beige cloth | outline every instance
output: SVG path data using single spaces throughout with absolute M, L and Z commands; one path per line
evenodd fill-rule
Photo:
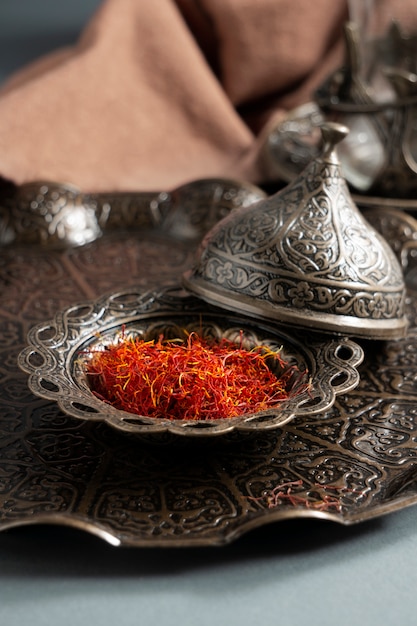
M 287 109 L 310 99 L 314 89 L 343 59 L 342 24 L 348 18 L 345 0 L 150 0 L 105 0 L 73 48 L 59 50 L 17 73 L 0 90 L 0 174 L 18 184 L 39 179 L 73 183 L 85 191 L 168 189 L 197 178 L 224 176 L 259 182 L 263 177 L 257 166 L 257 151 L 262 131 L 271 119 L 279 117 Z M 417 24 L 417 10 L 414 0 L 380 0 L 381 7 L 390 8 L 396 3 L 409 22 Z

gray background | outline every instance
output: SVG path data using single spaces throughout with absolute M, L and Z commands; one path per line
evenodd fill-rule
M 0 533 L 0 624 L 10 626 L 118 625 L 191 626 L 274 624 L 289 626 L 309 625 L 408 626 L 417 623 L 417 509 L 412 507 L 382 518 L 349 528 L 321 521 L 307 520 L 278 523 L 253 532 L 227 547 L 200 549 L 172 549 L 166 550 L 113 548 L 93 537 L 66 528 L 30 527 Z M 100 2 L 91 0 L 61 2 L 50 0 L 0 0 L 0 81 L 33 58 L 58 47 L 74 42 L 83 26 Z
M 0 0 L 0 83 L 4 80 L 9 74 L 31 60 L 59 47 L 69 45 L 76 41 L 80 31 L 100 3 L 100 0 L 72 0 L 68 1 L 50 0 Z

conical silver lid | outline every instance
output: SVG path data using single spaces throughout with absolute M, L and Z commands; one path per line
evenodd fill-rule
M 337 333 L 376 339 L 396 338 L 405 335 L 407 323 L 404 311 L 405 299 L 405 283 L 399 262 L 385 239 L 370 226 L 354 203 L 341 172 L 335 146 L 349 132 L 345 126 L 328 122 L 322 127 L 323 147 L 321 155 L 310 163 L 298 178 L 278 193 L 247 208 L 236 210 L 218 223 L 207 235 L 201 245 L 195 267 L 184 275 L 183 282 L 187 289 L 209 302 L 224 308 L 283 323 Z

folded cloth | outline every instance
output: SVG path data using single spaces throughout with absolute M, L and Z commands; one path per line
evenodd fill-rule
M 339 0 L 160 0 L 104 0 L 74 47 L 56 51 L 17 73 L 0 89 L 0 175 L 18 184 L 39 179 L 71 183 L 88 192 L 127 190 L 132 191 L 169 189 L 194 179 L 222 176 L 258 182 L 262 179 L 257 157 L 260 138 L 272 119 L 279 119 L 287 109 L 307 101 L 326 75 L 343 62 L 343 24 L 348 15 L 346 2 Z M 417 10 L 412 0 L 380 0 L 381 8 L 394 7 L 417 25 Z

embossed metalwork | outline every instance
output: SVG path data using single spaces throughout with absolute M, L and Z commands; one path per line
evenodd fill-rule
M 404 335 L 406 323 L 404 312 L 405 287 L 401 267 L 387 242 L 365 220 L 352 200 L 340 170 L 340 165 L 332 143 L 346 132 L 336 124 L 322 127 L 327 141 L 321 156 L 314 159 L 301 175 L 280 192 L 246 209 L 230 215 L 214 227 L 205 238 L 194 269 L 186 273 L 183 283 L 186 287 L 209 302 L 275 321 L 370 338 L 392 338 Z
M 145 443 L 101 424 L 85 423 L 64 415 L 54 403 L 39 399 L 28 390 L 26 376 L 18 370 L 16 357 L 26 342 L 26 334 L 33 324 L 52 317 L 58 310 L 84 298 L 92 298 L 128 284 L 148 289 L 158 283 L 176 284 L 178 275 L 191 263 L 192 249 L 178 240 L 174 243 L 134 233 L 123 235 L 116 234 L 84 247 L 59 251 L 30 246 L 4 247 L 0 252 L 0 278 L 2 298 L 0 305 L 0 349 L 2 356 L 0 368 L 0 435 L 2 480 L 0 484 L 0 529 L 31 523 L 65 524 L 86 530 L 113 544 L 175 546 L 222 544 L 259 525 L 280 519 L 304 516 L 318 516 L 346 523 L 363 520 L 417 502 L 415 485 L 416 385 L 414 380 L 417 307 L 410 279 L 409 308 L 410 329 L 401 341 L 368 344 L 358 389 L 339 396 L 332 408 L 320 417 L 297 419 L 282 428 L 224 444 L 216 438 L 205 443 L 173 445 L 172 439 L 161 435 Z M 329 512 L 285 502 L 269 509 L 263 495 L 286 481 L 300 481 L 299 494 L 317 498 L 333 485 L 340 487 L 340 507 Z M 399 238 L 398 254 L 415 240 L 415 233 L 406 230 Z M 398 228 L 391 230 L 386 219 L 383 234 L 396 243 Z
M 218 221 L 235 208 L 247 206 L 265 197 L 265 192 L 250 183 L 221 179 L 203 179 L 188 183 L 172 191 L 131 193 L 127 192 L 90 194 L 83 193 L 77 188 L 71 185 L 49 182 L 34 182 L 17 187 L 11 184 L 4 184 L 5 190 L 0 195 L 0 245 L 23 243 L 38 243 L 50 247 L 68 247 L 90 243 L 106 232 L 132 228 L 139 230 L 157 229 L 162 234 L 185 241 L 198 241 Z
M 275 185 L 283 185 L 295 179 L 309 163 L 313 159 L 318 156 L 320 144 L 320 128 L 326 120 L 316 103 L 311 102 L 290 111 L 286 117 L 271 128 L 261 148 L 260 161 L 268 180 L 275 181 Z M 394 189 L 396 195 L 390 196 L 377 196 L 361 193 L 352 193 L 352 199 L 362 211 L 383 209 L 382 214 L 392 209 L 417 215 L 417 199 L 413 197 L 398 197 L 402 190 Z M 341 164 L 342 174 L 344 175 L 343 164 Z
M 257 432 L 282 426 L 297 416 L 318 414 L 330 408 L 337 394 L 344 393 L 354 388 L 360 382 L 357 367 L 363 360 L 363 351 L 358 345 L 346 338 L 336 340 L 320 336 L 313 337 L 290 335 L 270 325 L 260 324 L 239 316 L 227 315 L 178 290 L 168 290 L 144 293 L 130 289 L 95 301 L 73 306 L 57 314 L 53 320 L 34 327 L 28 334 L 29 344 L 19 356 L 19 366 L 30 374 L 29 387 L 34 394 L 57 402 L 63 412 L 77 418 L 89 421 L 103 421 L 118 429 L 137 434 L 169 433 L 195 437 L 216 436 L 234 432 Z M 282 353 L 286 361 L 297 366 L 298 370 L 305 373 L 305 384 L 311 378 L 312 388 L 269 410 L 221 420 L 178 420 L 144 417 L 121 411 L 98 399 L 91 392 L 85 372 L 86 357 L 81 356 L 91 349 L 101 348 L 120 339 L 123 328 L 123 336 L 156 339 L 162 334 L 169 338 L 185 338 L 190 331 L 217 338 L 226 337 L 250 348 L 260 344 Z
M 295 179 L 311 161 L 319 155 L 321 138 L 320 128 L 325 121 L 323 113 L 315 102 L 309 102 L 289 111 L 283 119 L 272 125 L 265 137 L 260 149 L 259 161 L 265 180 L 287 183 Z
M 416 209 L 415 197 L 417 188 L 417 142 L 416 127 L 417 105 L 417 34 L 406 35 L 395 21 L 382 38 L 369 42 L 360 37 L 357 24 L 349 22 L 345 26 L 346 56 L 344 64 L 333 73 L 319 88 L 314 96 L 314 100 L 289 112 L 285 118 L 270 128 L 261 150 L 260 161 L 267 180 L 288 182 L 294 179 L 318 152 L 320 139 L 318 128 L 325 120 L 339 121 L 349 127 L 350 135 L 338 148 L 343 174 L 354 193 L 362 196 L 363 202 L 374 202 L 376 198 L 389 199 L 391 205 L 398 208 Z
M 399 25 L 394 22 L 382 38 L 368 46 L 369 62 L 365 63 L 357 24 L 346 23 L 346 63 L 329 77 L 317 91 L 316 100 L 326 117 L 347 124 L 351 130 L 350 140 L 341 147 L 340 154 L 347 180 L 357 192 L 380 196 L 412 198 L 417 190 L 416 178 L 417 168 L 416 133 L 417 99 L 417 69 L 415 61 L 417 48 L 417 34 L 405 35 Z
M 417 262 L 417 221 L 413 216 L 393 207 L 374 206 L 363 210 L 363 214 L 372 225 L 379 232 L 388 240 L 402 267 L 404 272 L 407 273 L 409 279 L 411 270 L 415 269 Z
M 35 246 L 4 246 L 0 251 L 0 530 L 28 524 L 47 523 L 67 525 L 90 532 L 113 544 L 131 546 L 171 546 L 222 545 L 259 526 L 283 519 L 314 516 L 349 525 L 417 503 L 417 407 L 417 292 L 410 288 L 407 308 L 410 325 L 406 337 L 390 342 L 364 342 L 365 359 L 360 368 L 360 383 L 353 391 L 338 395 L 333 406 L 321 415 L 296 418 L 281 428 L 241 437 L 236 442 L 216 437 L 204 439 L 175 438 L 161 434 L 145 441 L 101 423 L 85 422 L 62 413 L 56 403 L 36 397 L 28 388 L 27 375 L 17 366 L 17 356 L 25 346 L 28 330 L 73 304 L 122 289 L 147 290 L 177 284 L 178 277 L 192 262 L 194 248 L 177 240 L 133 232 L 108 234 L 86 246 L 60 250 Z M 316 500 L 338 487 L 340 506 L 326 511 L 285 501 L 270 509 L 264 495 L 285 482 L 302 480 L 296 494 Z

